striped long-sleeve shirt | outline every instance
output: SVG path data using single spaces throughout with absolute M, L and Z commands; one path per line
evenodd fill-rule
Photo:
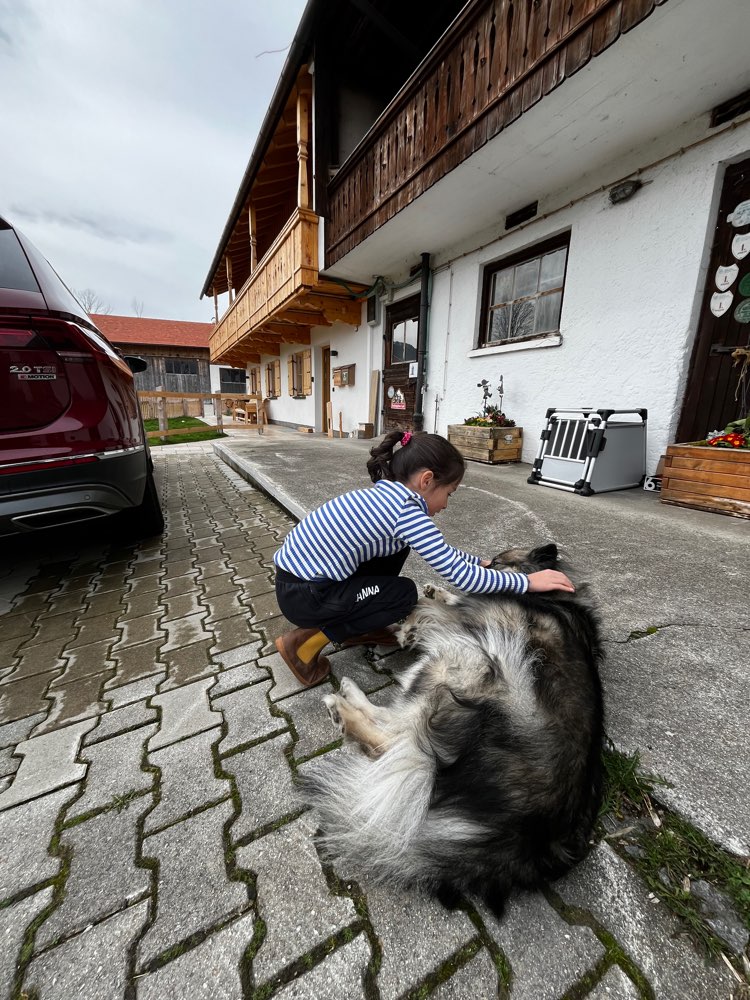
M 277 566 L 301 579 L 342 581 L 351 577 L 362 563 L 374 558 L 391 555 L 409 546 L 421 555 L 434 570 L 459 590 L 470 593 L 487 593 L 505 591 L 524 594 L 528 588 L 528 577 L 522 573 L 499 571 L 482 567 L 480 558 L 466 553 L 448 544 L 428 514 L 425 499 L 402 483 L 380 480 L 372 487 L 344 494 L 329 501 L 309 514 L 293 528 L 273 558 Z

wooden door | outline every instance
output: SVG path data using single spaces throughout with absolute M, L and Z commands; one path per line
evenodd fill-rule
M 321 395 L 321 421 L 320 425 L 323 432 L 326 432 L 328 428 L 327 422 L 328 406 L 331 396 L 331 365 L 330 346 L 322 347 Z
M 731 353 L 737 346 L 750 346 L 750 158 L 728 168 L 725 176 L 716 224 L 704 298 L 691 363 L 686 393 L 677 433 L 677 441 L 701 440 L 712 430 L 724 428 L 728 422 L 740 416 L 740 402 L 735 399 L 740 368 L 734 365 Z
M 383 377 L 383 427 L 386 432 L 393 429 L 411 429 L 415 405 L 416 378 L 409 375 L 410 365 L 417 361 L 417 335 L 420 299 L 418 295 L 387 308 L 386 316 L 385 351 Z

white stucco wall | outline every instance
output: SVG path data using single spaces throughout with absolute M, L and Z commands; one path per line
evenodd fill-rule
M 343 323 L 335 323 L 330 327 L 315 327 L 311 332 L 313 395 L 302 398 L 294 398 L 289 394 L 287 361 L 291 354 L 307 349 L 300 345 L 283 344 L 281 348 L 281 396 L 269 402 L 269 415 L 272 420 L 296 426 L 312 427 L 318 432 L 326 430 L 322 402 L 322 349 L 327 346 L 339 353 L 331 358 L 331 395 L 334 429 L 338 431 L 340 413 L 344 434 L 357 431 L 359 422 L 366 420 L 369 406 L 371 330 L 365 322 L 355 328 Z M 333 388 L 333 368 L 355 364 L 355 380 L 353 386 Z M 272 359 L 263 356 L 262 366 Z
M 481 392 L 475 386 L 484 377 L 495 387 L 502 373 L 505 384 L 504 410 L 524 428 L 523 460 L 531 461 L 536 453 L 547 407 L 647 407 L 649 412 L 647 473 L 652 471 L 673 435 L 679 415 L 704 284 L 708 252 L 725 165 L 750 151 L 750 121 L 641 174 L 644 187 L 629 202 L 611 207 L 606 191 L 596 191 L 602 180 L 591 176 L 588 189 L 597 192 L 562 210 L 439 268 L 433 276 L 424 428 L 445 434 L 448 423 L 457 423 L 481 409 Z M 558 347 L 518 350 L 467 357 L 477 343 L 483 266 L 568 229 L 571 236 L 561 321 L 562 344 Z M 638 158 L 642 166 L 653 160 L 652 148 L 644 148 Z M 601 175 L 612 177 L 611 165 Z

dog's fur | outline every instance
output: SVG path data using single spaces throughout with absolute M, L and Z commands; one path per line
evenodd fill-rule
M 583 585 L 575 593 L 469 596 L 428 589 L 433 599 L 422 599 L 402 627 L 401 644 L 416 648 L 422 655 L 400 680 L 402 689 L 388 708 L 375 707 L 350 679 L 343 679 L 340 692 L 323 698 L 332 718 L 361 753 L 346 750 L 323 762 L 303 783 L 303 798 L 319 811 L 325 855 L 344 863 L 347 873 L 399 885 L 419 884 L 451 903 L 461 891 L 483 896 L 498 915 L 513 887 L 532 889 L 565 873 L 586 854 L 601 797 L 602 699 L 598 668 L 601 652 L 597 617 Z M 559 567 L 556 545 L 547 545 L 528 552 L 510 549 L 495 558 L 492 566 L 530 571 Z

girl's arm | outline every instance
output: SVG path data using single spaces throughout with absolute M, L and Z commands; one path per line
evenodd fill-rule
M 575 587 L 571 580 L 562 572 L 555 570 L 544 570 L 528 574 L 529 588 L 529 592 L 548 592 L 554 590 L 562 590 L 568 592 L 575 592 Z M 489 567 L 492 563 L 488 560 L 480 560 L 480 565 L 484 567 Z
M 468 593 L 489 593 L 507 591 L 519 594 L 524 593 L 529 589 L 529 579 L 525 574 L 509 571 L 500 571 L 483 567 L 481 558 L 468 555 L 449 545 L 433 522 L 420 506 L 415 502 L 406 504 L 394 528 L 395 536 L 404 541 L 420 554 L 431 567 L 449 582 L 462 591 Z

